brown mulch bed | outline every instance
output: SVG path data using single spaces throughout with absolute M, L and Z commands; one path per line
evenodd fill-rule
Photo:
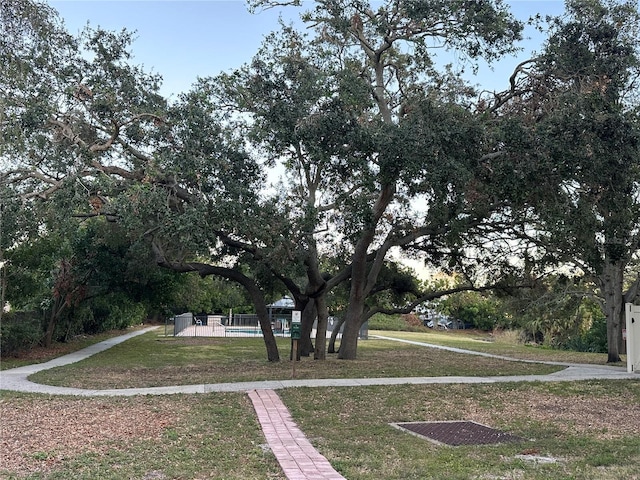
M 0 469 L 23 475 L 36 472 L 47 472 L 59 465 L 66 456 L 89 452 L 101 453 L 107 450 L 109 441 L 134 441 L 160 439 L 163 431 L 179 420 L 187 409 L 181 407 L 180 415 L 170 408 L 175 399 L 164 397 L 145 397 L 109 399 L 75 399 L 51 397 L 38 399 L 29 396 L 13 398 L 0 398 Z M 165 415 L 165 411 L 173 411 L 171 417 Z

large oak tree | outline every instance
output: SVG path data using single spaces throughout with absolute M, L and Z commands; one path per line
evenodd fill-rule
M 506 155 L 513 169 L 506 171 L 495 164 L 495 182 L 503 174 L 501 183 L 509 188 L 514 207 L 532 220 L 526 233 L 553 264 L 573 264 L 596 285 L 607 322 L 608 362 L 618 362 L 623 345 L 624 303 L 634 301 L 640 287 L 640 277 L 625 278 L 638 254 L 640 243 L 640 99 L 638 95 L 640 74 L 640 17 L 637 2 L 595 0 L 567 1 L 566 15 L 552 21 L 549 37 L 540 56 L 524 63 L 513 78 L 513 88 L 509 99 L 513 107 L 507 120 L 510 133 L 507 143 L 513 156 Z
M 170 105 L 159 93 L 160 78 L 131 63 L 129 50 L 133 36 L 130 32 L 109 32 L 99 29 L 86 29 L 78 39 L 69 36 L 53 10 L 42 3 L 21 0 L 2 4 L 2 50 L 3 70 L 0 76 L 2 139 L 0 154 L 2 163 L 3 205 L 16 205 L 22 216 L 34 211 L 33 230 L 13 233 L 11 238 L 23 241 L 22 235 L 38 235 L 61 224 L 97 217 L 120 223 L 134 239 L 151 238 L 159 263 L 178 271 L 196 271 L 202 275 L 216 274 L 239 282 L 248 289 L 259 313 L 269 360 L 277 360 L 279 356 L 266 310 L 266 300 L 257 280 L 230 265 L 218 266 L 185 261 L 186 255 L 209 254 L 210 244 L 206 245 L 207 211 L 214 201 L 219 209 L 232 205 L 237 197 L 259 191 L 260 176 L 252 159 L 242 151 L 241 140 L 234 136 L 232 129 L 224 129 L 204 91 L 197 88 Z M 176 255 L 168 261 L 165 255 L 169 247 Z M 17 209 L 2 208 L 6 214 Z M 227 214 L 242 218 L 236 211 Z M 166 248 L 163 240 L 172 241 Z
M 374 7 L 367 2 L 326 0 L 317 2 L 303 18 L 315 30 L 315 37 L 307 41 L 314 55 L 288 55 L 288 65 L 294 69 L 296 61 L 323 81 L 324 94 L 302 112 L 278 111 L 287 103 L 275 101 L 269 106 L 271 117 L 291 119 L 284 136 L 285 142 L 273 143 L 281 156 L 289 151 L 289 169 L 302 173 L 302 190 L 310 192 L 308 178 L 319 178 L 315 188 L 322 187 L 322 194 L 307 195 L 307 211 L 315 209 L 315 221 L 332 229 L 323 239 L 343 254 L 350 285 L 344 332 L 339 353 L 340 359 L 356 358 L 358 330 L 368 317 L 367 299 L 375 292 L 380 272 L 392 249 L 399 247 L 427 250 L 425 242 L 434 250 L 437 243 L 444 252 L 470 224 L 478 224 L 488 217 L 490 211 L 476 208 L 468 194 L 473 193 L 474 171 L 486 155 L 493 155 L 492 134 L 483 122 L 483 117 L 469 108 L 472 92 L 453 71 L 437 67 L 436 52 L 440 49 L 454 49 L 472 62 L 480 57 L 490 60 L 513 50 L 513 43 L 520 37 L 521 25 L 512 18 L 500 2 L 388 1 Z M 266 100 L 278 99 L 288 92 L 285 75 L 280 72 L 267 89 Z M 281 44 L 290 45 L 295 36 L 282 36 Z M 261 126 L 268 133 L 276 131 L 265 121 Z M 258 1 L 255 6 L 271 6 L 276 2 Z

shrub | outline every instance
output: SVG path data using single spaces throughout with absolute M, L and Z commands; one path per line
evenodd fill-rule
M 119 329 L 124 329 L 130 326 L 143 323 L 146 317 L 146 309 L 142 304 L 129 301 L 116 305 L 114 305 L 110 312 L 104 325 L 103 324 L 103 330 Z
M 399 331 L 423 331 L 424 329 L 419 318 L 414 315 L 394 315 L 376 314 L 369 319 L 369 329 L 374 330 Z
M 401 316 L 401 318 L 406 324 L 407 325 L 411 327 L 415 327 L 422 326 L 422 322 L 419 318 L 419 317 L 413 314 L 406 314 Z
M 492 296 L 475 292 L 461 292 L 449 296 L 441 301 L 439 310 L 449 316 L 459 320 L 468 325 L 472 325 L 481 330 L 490 331 L 497 327 L 505 327 L 508 323 L 500 311 L 500 302 Z
M 124 329 L 130 326 L 144 322 L 146 315 L 146 308 L 140 303 L 133 301 L 123 294 L 111 294 L 94 299 L 83 314 L 83 319 L 84 333 L 92 334 L 114 329 Z
M 605 353 L 607 352 L 607 335 L 606 318 L 601 317 L 594 320 L 590 328 L 585 332 L 578 335 L 574 335 L 557 346 L 562 349 L 582 352 Z
M 406 330 L 407 326 L 405 322 L 401 320 L 400 316 L 395 316 L 379 314 L 374 314 L 369 320 L 369 328 L 373 330 L 394 330 L 399 331 Z
M 0 326 L 0 354 L 5 357 L 12 356 L 17 354 L 22 351 L 30 349 L 39 343 L 42 338 L 43 333 L 40 320 L 36 312 L 17 312 L 3 316 L 3 320 Z

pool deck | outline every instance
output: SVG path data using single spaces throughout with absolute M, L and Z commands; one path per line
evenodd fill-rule
M 262 332 L 259 326 L 254 327 L 248 326 L 226 326 L 219 324 L 214 324 L 210 325 L 192 325 L 185 328 L 174 336 L 179 337 L 262 337 Z M 289 337 L 289 329 L 282 331 L 273 331 L 276 337 Z M 327 338 L 330 338 L 331 332 L 327 331 Z M 315 337 L 315 330 L 312 330 L 312 337 Z M 339 339 L 342 334 L 338 334 Z

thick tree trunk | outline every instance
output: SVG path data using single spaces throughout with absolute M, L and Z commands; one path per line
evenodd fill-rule
M 354 255 L 353 268 L 349 301 L 345 315 L 345 322 L 344 329 L 341 340 L 338 358 L 348 360 L 356 359 L 360 322 L 364 309 L 365 303 L 366 269 L 366 250 L 363 251 L 360 258 L 356 258 L 358 251 Z
M 317 315 L 316 345 L 314 353 L 314 360 L 326 360 L 326 338 L 328 318 L 328 311 L 325 294 L 324 293 L 315 299 Z
M 48 348 L 52 345 L 54 333 L 59 319 L 65 306 L 64 302 L 59 298 L 54 298 L 53 305 L 51 306 L 51 310 L 44 337 L 44 346 Z
M 305 290 L 309 305 L 313 307 L 309 312 L 308 321 L 308 332 L 304 330 L 305 326 L 303 322 L 303 334 L 309 335 L 308 345 L 310 348 L 308 352 L 314 351 L 314 359 L 319 360 L 326 360 L 326 331 L 328 314 L 326 302 L 326 284 L 320 270 L 320 266 L 318 258 L 318 253 L 315 239 L 311 238 L 309 242 L 309 246 L 305 260 L 306 272 L 308 283 Z M 316 340 L 316 345 L 314 350 L 310 337 L 313 329 L 313 325 L 317 320 Z M 315 187 L 310 189 L 309 206 L 313 207 L 315 203 Z
M 309 357 L 314 349 L 313 343 L 311 339 L 312 329 L 317 315 L 315 302 L 310 298 L 302 310 L 301 321 L 301 338 L 299 342 L 298 350 L 299 356 Z
M 608 358 L 607 362 L 614 363 L 621 361 L 620 355 L 622 344 L 622 326 L 624 322 L 624 314 L 625 314 L 623 302 L 624 298 L 623 291 L 623 284 L 624 264 L 618 262 L 616 263 L 606 263 L 602 273 L 598 278 L 599 283 L 602 296 L 604 300 L 604 308 L 606 317 L 607 331 Z
M 268 362 L 277 362 L 280 360 L 279 353 L 275 337 L 272 328 L 265 300 L 261 292 L 258 291 L 256 296 L 250 290 L 249 292 L 253 301 L 260 324 L 267 353 Z
M 341 328 L 345 321 L 344 315 L 343 317 L 340 317 L 333 329 L 328 345 L 327 352 L 331 354 L 336 353 L 336 349 L 335 346 L 336 340 Z
M 351 282 L 349 301 L 345 317 L 345 326 L 341 342 L 338 358 L 348 360 L 356 359 L 357 351 L 358 336 L 363 317 L 366 297 L 373 287 L 377 279 L 385 253 L 383 250 L 379 250 L 376 258 L 369 269 L 367 262 L 367 255 L 369 247 L 374 239 L 376 226 L 392 200 L 395 193 L 395 185 L 388 184 L 381 189 L 372 211 L 372 217 L 370 225 L 363 232 L 356 245 L 352 259 Z
M 243 283 L 250 296 L 254 305 L 260 324 L 267 353 L 268 362 L 277 362 L 280 360 L 279 353 L 275 337 L 272 328 L 268 312 L 267 305 L 261 290 L 257 286 L 253 281 Z
M 349 308 L 345 317 L 345 325 L 340 344 L 338 358 L 348 360 L 354 360 L 357 356 L 358 337 L 359 329 L 359 317 L 357 310 L 358 305 L 354 304 L 354 309 Z M 350 313 L 349 310 L 353 310 Z

